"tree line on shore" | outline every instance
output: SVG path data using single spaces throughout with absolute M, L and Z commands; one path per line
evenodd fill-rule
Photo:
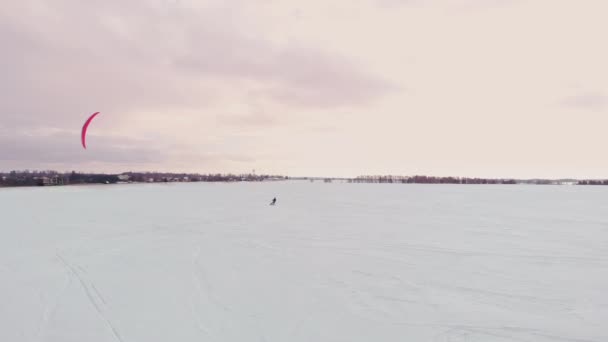
M 355 183 L 393 183 L 416 184 L 525 184 L 548 185 L 561 185 L 565 184 L 572 185 L 608 185 L 608 180 L 586 180 L 564 179 L 551 180 L 549 179 L 502 179 L 480 178 L 458 177 L 440 177 L 419 175 L 411 176 L 397 176 L 387 175 L 385 176 L 361 176 L 348 180 L 348 182 Z
M 74 184 L 104 184 L 127 183 L 186 182 L 225 182 L 283 180 L 290 179 L 286 176 L 246 174 L 207 174 L 185 173 L 147 172 L 126 172 L 118 174 L 87 173 L 72 171 L 63 173 L 51 170 L 37 171 L 24 170 L 20 171 L 0 172 L 0 187 L 25 186 L 65 185 Z M 566 179 L 558 180 L 536 179 L 525 180 L 458 177 L 439 177 L 419 175 L 413 176 L 402 176 L 387 175 L 383 176 L 362 176 L 346 179 L 350 183 L 392 183 L 415 184 L 536 184 L 540 185 L 547 184 L 594 185 L 608 185 L 608 180 L 582 180 Z M 325 180 L 331 182 L 331 177 Z
M 608 180 L 581 180 L 576 184 L 581 185 L 608 185 Z
M 408 177 L 404 176 L 360 176 L 353 179 L 352 182 L 357 183 L 401 183 L 424 184 L 516 184 L 515 179 L 494 179 L 472 178 L 448 177 L 442 177 L 424 176 L 417 175 Z
M 76 171 L 62 173 L 50 170 L 40 171 L 34 171 L 25 170 L 21 171 L 0 172 L 0 186 L 8 187 L 21 186 L 37 186 L 58 185 L 81 184 L 97 184 L 134 183 L 179 182 L 225 182 L 248 181 L 258 181 L 277 180 L 288 179 L 284 176 L 245 174 L 204 174 L 182 173 L 150 172 L 128 172 L 117 174 L 91 173 L 76 172 Z

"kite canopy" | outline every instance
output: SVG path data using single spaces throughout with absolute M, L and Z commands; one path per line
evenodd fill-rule
M 82 128 L 81 137 L 82 144 L 85 149 L 86 149 L 86 135 L 88 128 L 88 127 L 93 119 L 100 113 L 98 112 L 96 112 L 93 114 L 87 119 Z

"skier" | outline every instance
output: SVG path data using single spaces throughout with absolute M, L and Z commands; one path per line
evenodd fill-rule
M 270 205 L 275 205 L 276 203 L 276 198 L 277 197 L 273 198 L 272 203 L 271 201 Z

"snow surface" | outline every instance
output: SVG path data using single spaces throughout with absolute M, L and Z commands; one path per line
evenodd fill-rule
M 214 183 L 79 186 L 17 189 L 0 189 L 0 341 L 122 342 L 183 341 L 439 341 L 443 342 L 478 341 L 608 341 L 608 187 L 355 184 L 294 182 L 218 184 Z M 267 205 L 276 196 L 277 206 Z

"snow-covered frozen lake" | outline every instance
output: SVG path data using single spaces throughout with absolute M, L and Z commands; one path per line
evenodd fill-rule
M 89 186 L 0 189 L 0 341 L 112 342 L 225 341 L 293 342 L 414 341 L 450 342 L 527 341 L 608 341 L 608 188 L 575 186 L 330 184 L 289 181 L 261 183 L 207 183 Z M 278 199 L 276 207 L 267 205 L 275 195 Z

